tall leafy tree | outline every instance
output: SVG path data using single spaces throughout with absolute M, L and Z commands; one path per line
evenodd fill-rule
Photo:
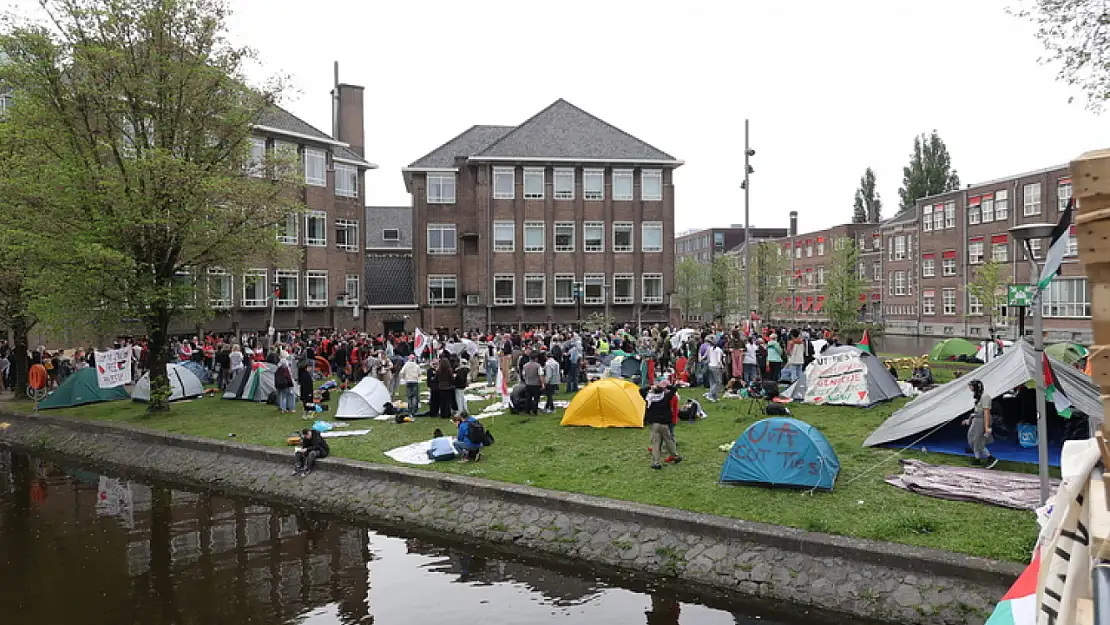
M 867 167 L 864 174 L 861 178 L 860 184 L 855 193 L 854 202 L 853 223 L 878 223 L 881 219 L 882 202 L 876 187 L 876 177 L 872 168 Z
M 991 327 L 997 327 L 997 323 L 1000 319 L 1001 307 L 1006 303 L 1006 287 L 1011 283 L 1006 270 L 1006 266 L 991 259 L 977 268 L 973 280 L 969 281 L 967 285 L 968 292 L 977 298 L 982 305 L 984 311 L 989 317 Z
M 860 252 L 852 238 L 846 237 L 835 243 L 824 288 L 825 301 L 824 310 L 827 314 L 833 327 L 840 332 L 852 332 L 859 324 L 859 298 L 864 289 L 864 282 L 860 277 L 858 267 Z
M 675 290 L 674 299 L 679 306 L 684 317 L 688 317 L 695 312 L 701 312 L 708 288 L 708 266 L 700 264 L 688 257 L 679 262 L 675 269 Z
M 1058 80 L 1082 90 L 1088 109 L 1101 111 L 1110 95 L 1110 28 L 1110 8 L 1104 0 L 1017 0 L 1011 12 L 1030 21 L 1036 26 L 1036 37 L 1045 46 L 1046 54 L 1041 61 L 1059 66 Z
M 727 321 L 728 317 L 742 308 L 742 289 L 738 288 L 740 271 L 739 260 L 732 256 L 724 254 L 718 254 L 709 267 L 709 280 L 706 298 L 708 306 L 713 313 L 715 319 L 722 321 Z
M 944 142 L 934 129 L 930 134 L 923 134 L 915 138 L 909 164 L 903 168 L 903 182 L 899 192 L 901 213 L 912 208 L 918 199 L 936 194 L 958 189 L 961 184 L 956 170 L 952 168 L 951 157 Z
M 17 23 L 0 33 L 0 83 L 14 86 L 16 93 L 5 131 L 18 146 L 25 165 L 1 172 L 4 188 L 24 188 L 25 201 L 36 206 L 37 229 L 26 232 L 50 260 L 27 286 L 34 295 L 33 312 L 52 327 L 88 321 L 113 330 L 123 318 L 140 319 L 150 340 L 151 411 L 168 410 L 169 386 L 165 369 L 171 320 L 199 319 L 209 313 L 205 281 L 208 269 L 221 268 L 236 274 L 248 263 L 272 261 L 282 253 L 274 235 L 274 226 L 302 208 L 295 154 L 275 154 L 264 164 L 251 163 L 249 137 L 282 89 L 280 80 L 261 87 L 248 86 L 243 70 L 253 52 L 232 45 L 227 38 L 228 7 L 226 0 L 41 0 L 48 18 L 45 23 Z
M 775 320 L 785 310 L 781 301 L 788 293 L 785 277 L 790 262 L 783 254 L 781 245 L 765 241 L 757 244 L 755 251 L 752 255 L 753 267 L 753 284 L 755 288 L 755 300 L 752 307 L 763 320 Z

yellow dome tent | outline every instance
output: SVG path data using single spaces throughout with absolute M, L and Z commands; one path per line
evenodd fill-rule
M 621 378 L 606 378 L 591 383 L 579 391 L 566 409 L 560 425 L 566 426 L 613 427 L 643 427 L 645 404 L 637 385 Z

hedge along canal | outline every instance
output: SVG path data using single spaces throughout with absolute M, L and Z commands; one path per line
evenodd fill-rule
M 734 593 L 779 602 L 812 606 L 858 617 L 926 624 L 983 622 L 994 604 L 1020 572 L 1021 566 L 935 550 L 823 534 L 659 507 L 466 477 L 332 458 L 320 462 L 317 471 L 304 479 L 291 476 L 291 454 L 281 450 L 80 420 L 0 411 L 7 428 L 0 429 L 0 443 L 31 452 L 45 452 L 205 488 L 323 512 L 440 532 L 470 541 L 497 543 L 560 559 L 575 560 L 700 586 L 713 593 Z

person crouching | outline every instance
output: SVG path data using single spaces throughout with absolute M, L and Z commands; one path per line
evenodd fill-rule
M 471 460 L 478 461 L 481 455 L 480 451 L 484 443 L 484 429 L 475 418 L 460 411 L 451 417 L 457 428 L 456 440 L 453 445 L 455 449 L 461 458 L 459 462 L 464 463 Z
M 301 442 L 295 453 L 295 465 L 294 475 L 305 476 L 312 472 L 316 460 L 326 458 L 330 452 L 328 444 L 318 431 L 311 429 L 304 429 L 301 433 Z
M 662 469 L 661 460 L 662 445 L 666 445 L 668 455 L 667 460 L 676 464 L 683 460 L 678 454 L 674 439 L 670 429 L 674 416 L 672 408 L 672 400 L 675 396 L 675 390 L 664 381 L 656 384 L 649 388 L 641 389 L 641 394 L 644 398 L 646 403 L 645 414 L 645 423 L 650 424 L 651 438 L 652 468 L 658 470 Z

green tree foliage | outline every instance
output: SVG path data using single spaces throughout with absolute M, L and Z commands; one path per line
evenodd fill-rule
M 679 306 L 684 317 L 688 316 L 692 313 L 701 311 L 704 306 L 705 298 L 708 288 L 709 266 L 696 263 L 693 259 L 688 257 L 679 262 L 675 269 L 675 291 L 674 300 Z
M 878 223 L 881 219 L 882 202 L 876 187 L 876 177 L 872 168 L 868 167 L 861 179 L 859 188 L 855 192 L 854 202 L 853 223 Z
M 990 260 L 975 270 L 974 279 L 967 284 L 968 292 L 979 300 L 983 307 L 984 312 L 989 315 L 991 327 L 995 327 L 998 321 L 1001 308 L 1006 302 L 1006 287 L 1011 283 L 1006 270 L 1006 265 Z
M 226 0 L 42 0 L 48 22 L 13 24 L 0 33 L 0 54 L 9 60 L 0 66 L 0 83 L 14 86 L 17 95 L 4 134 L 19 147 L 20 166 L 1 172 L 3 188 L 22 188 L 26 203 L 33 205 L 35 229 L 26 230 L 48 261 L 26 286 L 34 296 L 31 310 L 53 327 L 89 321 L 109 331 L 127 317 L 142 320 L 148 336 L 152 391 L 151 411 L 168 409 L 165 367 L 171 319 L 199 319 L 208 314 L 205 279 L 210 268 L 222 268 L 238 274 L 247 263 L 273 261 L 281 255 L 273 229 L 292 212 L 302 211 L 295 154 L 275 155 L 249 176 L 251 132 L 281 91 L 280 80 L 263 87 L 248 87 L 242 69 L 252 58 L 251 50 L 232 46 L 226 38 L 228 11 Z
M 738 278 L 740 271 L 738 259 L 724 254 L 718 254 L 709 267 L 709 284 L 706 298 L 709 309 L 713 312 L 714 318 L 723 321 L 727 320 L 729 316 L 743 309 L 742 294 L 742 287 Z
M 864 281 L 860 278 L 858 269 L 859 253 L 854 240 L 846 237 L 835 243 L 823 292 L 825 296 L 824 310 L 827 314 L 833 327 L 840 332 L 852 332 L 859 323 L 859 298 L 864 290 Z
M 757 244 L 753 258 L 753 286 L 755 290 L 755 301 L 753 307 L 763 321 L 779 320 L 786 309 L 780 301 L 789 294 L 785 277 L 789 267 L 789 260 L 784 254 L 781 245 L 765 241 Z
M 929 135 L 923 134 L 915 138 L 909 164 L 903 168 L 903 183 L 899 190 L 900 200 L 900 213 L 914 207 L 916 201 L 920 198 L 958 189 L 960 185 L 958 174 L 952 167 L 950 155 L 944 142 L 934 129 Z
M 1081 90 L 1085 96 L 1087 108 L 1100 112 L 1110 94 L 1110 8 L 1104 0 L 1016 0 L 1016 6 L 1010 10 L 1014 14 L 1030 21 L 1036 26 L 1036 37 L 1045 46 L 1046 54 L 1041 60 L 1059 67 L 1058 80 Z

